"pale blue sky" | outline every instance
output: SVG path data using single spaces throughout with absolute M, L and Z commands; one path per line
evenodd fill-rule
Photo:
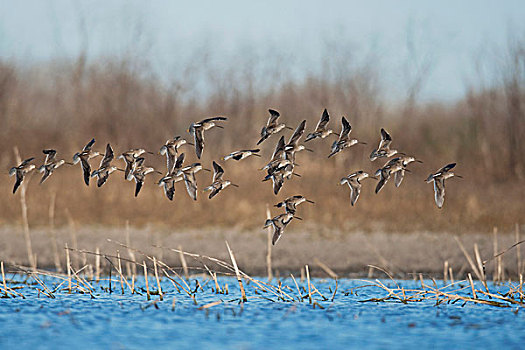
M 79 1 L 57 0 L 12 1 L 0 0 L 0 57 L 24 64 L 44 61 L 59 57 L 75 57 L 83 47 L 87 47 L 88 57 L 92 59 L 102 56 L 120 56 L 132 53 L 150 60 L 159 75 L 169 75 L 183 62 L 201 47 L 209 47 L 214 54 L 215 60 L 229 62 L 243 52 L 254 51 L 261 60 L 270 52 L 281 58 L 290 68 L 290 76 L 299 79 L 309 72 L 320 72 L 323 60 L 332 54 L 346 55 L 360 63 L 373 53 L 384 83 L 384 93 L 395 98 L 402 94 L 417 62 L 429 60 L 431 69 L 421 95 L 426 100 L 448 100 L 461 97 L 467 84 L 477 84 L 474 69 L 475 57 L 492 62 L 506 42 L 509 32 L 525 33 L 525 1 L 325 1 L 280 1 L 276 0 L 256 1 L 153 1 L 107 0 Z M 406 41 L 408 32 L 413 34 L 416 58 L 409 57 Z

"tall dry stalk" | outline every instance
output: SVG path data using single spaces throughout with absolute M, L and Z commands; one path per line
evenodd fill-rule
M 267 228 L 267 252 L 266 259 L 267 271 L 268 281 L 270 281 L 273 279 L 272 266 L 272 235 L 273 235 L 272 231 L 271 226 Z M 266 216 L 267 220 L 271 219 L 271 214 L 268 203 L 267 205 L 266 203 Z
M 60 259 L 58 251 L 58 246 L 56 237 L 55 224 L 55 212 L 56 196 L 56 192 L 52 191 L 50 198 L 50 202 L 48 214 L 49 220 L 49 231 L 54 259 L 54 263 L 56 271 L 60 273 L 63 271 L 61 265 Z
M 521 250 L 521 246 L 519 245 L 515 248 L 517 248 L 516 254 L 517 260 L 517 274 L 519 277 L 521 273 L 522 275 L 522 269 Z M 520 226 L 517 222 L 515 225 L 515 240 L 516 242 L 520 242 Z
M 188 267 L 181 245 L 178 245 L 179 256 L 183 270 L 185 278 L 187 279 L 189 278 L 189 274 Z
M 27 185 L 31 177 L 27 175 L 26 181 L 22 182 L 20 186 L 20 199 L 22 214 L 22 220 L 24 232 L 24 236 L 28 258 L 29 265 L 36 271 L 36 260 L 33 252 L 28 219 L 28 211 L 26 199 L 26 193 Z M 17 164 L 21 164 L 22 160 L 18 149 L 15 145 L 14 150 L 15 157 Z
M 235 257 L 234 256 L 232 251 L 227 241 L 225 241 L 229 253 L 232 264 L 234 268 L 241 292 L 241 301 L 246 303 L 247 299 L 242 281 Z

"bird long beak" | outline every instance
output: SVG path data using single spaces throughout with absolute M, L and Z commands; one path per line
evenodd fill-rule
M 202 168 L 203 171 L 211 172 L 211 170 L 206 168 Z
M 120 168 L 116 168 L 117 171 L 125 172 L 125 170 Z
M 415 162 L 422 163 L 424 162 L 420 160 L 418 160 L 416 159 Z
M 306 202 L 310 203 L 315 204 L 315 202 L 310 200 L 306 199 Z
M 454 176 L 459 178 L 463 179 L 463 176 L 455 174 L 454 175 Z
M 312 153 L 315 152 L 311 149 L 307 148 L 304 149 L 307 151 Z
M 285 126 L 285 128 L 290 130 L 294 130 L 294 129 L 288 126 Z
M 229 184 L 231 185 L 238 188 L 239 186 L 239 185 L 232 183 Z
M 145 152 L 148 154 L 154 155 L 155 153 L 148 151 Z M 160 155 L 160 150 L 159 153 Z
M 186 142 L 188 145 L 195 146 L 195 144 L 188 142 Z
M 301 175 L 296 173 L 292 173 L 294 176 L 301 177 Z
M 64 164 L 71 165 L 76 165 L 74 163 L 68 162 L 64 162 Z
M 261 155 L 254 153 L 252 153 L 253 156 L 262 157 Z
M 163 175 L 163 173 L 159 171 L 155 170 L 154 172 L 158 174 Z
M 293 218 L 297 219 L 302 221 L 303 219 L 301 217 L 293 216 Z
M 224 129 L 224 127 L 220 125 L 214 125 L 219 128 Z
M 359 144 L 368 145 L 366 144 L 368 143 L 364 142 L 359 141 L 358 144 Z

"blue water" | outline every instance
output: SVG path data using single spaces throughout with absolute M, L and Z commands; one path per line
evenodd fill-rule
M 220 285 L 228 284 L 229 295 L 214 294 L 212 281 L 196 293 L 197 306 L 185 292 L 179 293 L 168 280 L 163 280 L 164 301 L 148 302 L 145 295 L 131 295 L 127 290 L 123 296 L 119 284 L 113 284 L 113 294 L 101 290 L 107 283 L 95 284 L 94 300 L 87 294 L 68 294 L 63 291 L 55 293 L 55 300 L 39 295 L 35 287 L 26 286 L 18 291 L 27 298 L 0 299 L 0 349 L 60 349 L 64 348 L 85 349 L 142 349 L 207 348 L 250 349 L 274 348 L 285 349 L 372 348 L 387 349 L 404 348 L 478 348 L 525 349 L 525 310 L 516 311 L 516 307 L 505 308 L 467 303 L 443 304 L 436 306 L 432 300 L 406 304 L 395 302 L 359 302 L 367 299 L 386 296 L 385 291 L 375 287 L 356 288 L 357 295 L 349 292 L 354 288 L 365 285 L 367 281 L 341 280 L 334 301 L 323 301 L 319 295 L 314 295 L 314 301 L 324 308 L 314 307 L 306 299 L 302 302 L 282 302 L 270 293 L 256 294 L 253 283 L 245 287 L 249 301 L 241 305 L 239 301 L 239 289 L 236 279 L 221 278 Z M 325 297 L 331 299 L 335 282 L 314 279 L 313 283 Z M 396 281 L 405 288 L 420 288 L 419 281 Z M 283 284 L 293 288 L 285 291 L 291 296 L 298 295 L 292 280 L 282 280 Z M 223 303 L 204 310 L 197 309 L 203 305 L 222 299 Z M 509 288 L 490 286 L 491 291 L 504 290 Z M 471 290 L 467 288 L 462 293 L 469 296 Z M 393 286 L 393 281 L 383 281 L 386 285 Z M 49 288 L 54 281 L 45 280 Z M 195 288 L 195 281 L 191 279 L 190 286 Z M 173 297 L 177 302 L 172 310 Z M 159 298 L 152 295 L 152 301 Z

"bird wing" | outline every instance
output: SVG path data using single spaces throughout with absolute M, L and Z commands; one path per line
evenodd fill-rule
M 23 171 L 19 170 L 17 170 L 16 173 L 16 179 L 13 190 L 13 195 L 17 190 L 18 188 L 21 184 L 24 178 L 24 176 Z
M 323 131 L 326 127 L 328 123 L 330 118 L 328 113 L 327 110 L 328 109 L 324 109 L 323 113 L 316 127 L 316 131 L 318 132 Z
M 55 161 L 56 155 L 56 150 L 51 149 L 50 149 L 43 150 L 43 153 L 46 154 L 46 158 L 45 159 L 44 164 L 48 164 Z
M 164 182 L 164 186 L 163 186 L 165 194 L 169 200 L 173 200 L 174 195 L 175 191 L 174 182 L 172 181 L 166 181 L 168 182 Z
M 277 124 L 277 121 L 280 116 L 280 114 L 278 111 L 271 109 L 269 109 L 270 116 L 267 122 L 267 126 L 273 125 Z
M 348 183 L 351 190 L 350 199 L 351 197 L 351 205 L 354 206 L 359 197 L 362 185 L 359 182 L 355 181 L 349 181 Z
M 23 167 L 27 165 L 33 160 L 34 160 L 34 157 L 30 157 L 32 158 L 25 159 L 20 165 L 20 167 Z
M 274 229 L 272 240 L 272 245 L 275 245 L 278 241 L 280 238 L 282 234 L 282 228 L 275 225 L 273 225 Z
M 50 176 L 52 172 L 51 171 L 51 167 L 45 166 L 44 164 L 44 174 L 41 179 L 40 181 L 40 185 L 41 184 Z
M 94 138 L 88 142 L 83 149 L 83 151 L 87 151 L 91 150 L 92 147 L 95 142 L 95 138 Z
M 171 173 L 173 173 L 176 171 L 177 171 L 182 168 L 183 163 L 185 158 L 185 154 L 183 153 L 181 153 L 176 159 L 171 170 Z
M 283 184 L 284 179 L 283 179 L 282 175 L 278 174 L 275 174 L 271 176 L 273 182 L 273 186 L 274 194 L 277 195 L 281 188 Z
M 195 175 L 194 173 L 188 174 L 184 173 L 183 176 L 188 194 L 192 199 L 197 200 L 197 186 L 196 182 Z
M 303 120 L 295 130 L 290 139 L 288 143 L 288 145 L 296 145 L 303 134 L 305 130 L 306 120 Z
M 106 147 L 106 151 L 102 160 L 101 161 L 99 169 L 100 168 L 108 168 L 111 162 L 114 158 L 114 153 L 112 148 L 109 143 L 108 143 Z
M 195 129 L 194 130 L 194 137 L 196 153 L 197 156 L 200 160 L 204 146 L 204 140 L 203 129 L 201 128 L 197 128 Z
M 98 173 L 97 187 L 101 187 L 107 180 L 109 176 L 109 175 L 108 171 L 103 171 L 102 173 Z
M 351 131 L 351 126 L 350 124 L 344 116 L 342 118 L 342 129 L 341 133 L 339 137 L 339 141 L 343 140 L 346 138 L 347 138 Z
M 214 121 L 221 121 L 227 120 L 227 117 L 220 116 L 216 116 L 214 117 L 208 118 L 201 120 L 201 121 L 197 123 L 201 125 L 203 124 Z
M 82 157 L 80 159 L 83 172 L 84 180 L 84 181 L 88 187 L 89 185 L 90 176 L 91 172 L 91 168 L 89 163 L 87 159 Z
M 213 178 L 213 182 L 215 182 L 221 179 L 224 173 L 224 171 L 222 167 L 217 163 L 214 160 L 213 163 L 214 173 Z
M 404 178 L 405 173 L 405 169 L 401 169 L 401 170 L 395 172 L 394 176 L 395 186 L 398 187 L 399 187 Z
M 211 186 L 213 186 L 213 188 L 208 198 L 211 199 L 215 196 L 221 191 L 222 187 L 223 186 L 217 185 L 215 183 Z
M 438 208 L 442 208 L 444 202 L 445 192 L 445 184 L 444 179 L 440 178 L 435 178 L 434 181 L 435 201 Z
M 455 167 L 456 165 L 456 163 L 452 163 L 448 164 L 439 170 L 438 171 L 437 173 L 445 173 L 449 171 Z
M 392 138 L 384 128 L 381 128 L 381 140 L 378 147 L 378 150 L 389 148 L 390 145 L 392 141 Z
M 283 158 L 283 157 L 285 146 L 284 136 L 281 136 L 281 137 L 278 142 L 272 156 L 272 161 L 278 159 Z
M 143 177 L 138 176 L 140 177 L 135 176 L 136 184 L 135 193 L 135 197 L 137 197 L 143 185 L 144 181 Z

